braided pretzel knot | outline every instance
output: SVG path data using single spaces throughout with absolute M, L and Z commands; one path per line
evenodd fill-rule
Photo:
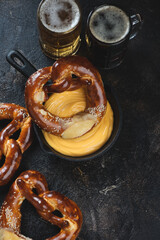
M 25 93 L 25 99 L 27 108 L 33 120 L 39 127 L 48 132 L 58 136 L 63 136 L 64 131 L 71 126 L 77 122 L 85 120 L 92 120 L 93 124 L 89 130 L 100 122 L 106 110 L 106 106 L 107 102 L 102 80 L 100 74 L 86 58 L 79 56 L 69 56 L 58 60 L 54 63 L 52 67 L 47 67 L 39 70 L 30 76 L 26 84 Z M 46 110 L 43 104 L 48 98 L 48 93 L 55 92 L 59 93 L 67 90 L 68 91 L 74 90 L 81 87 L 85 88 L 86 94 L 86 106 L 85 111 L 77 114 L 71 117 L 61 118 L 50 113 Z M 49 85 L 46 85 L 49 79 L 53 82 Z M 74 74 L 77 78 L 72 78 Z
M 61 229 L 59 233 L 55 236 L 47 239 L 50 240 L 72 240 L 76 239 L 81 228 L 82 222 L 82 215 L 80 210 L 76 203 L 59 193 L 54 191 L 49 191 L 47 183 L 43 175 L 36 171 L 30 170 L 22 173 L 15 181 L 11 187 L 9 192 L 1 208 L 0 217 L 0 229 L 7 229 L 15 233 L 20 237 L 21 215 L 20 209 L 24 200 L 27 199 L 36 209 L 42 218 L 50 222 L 51 224 L 56 225 Z M 53 211 L 57 210 L 62 213 L 63 217 L 59 217 L 54 215 Z M 37 194 L 33 193 L 32 189 L 36 190 Z
M 0 186 L 6 184 L 11 179 L 15 172 L 18 168 L 20 164 L 21 159 L 24 152 L 30 145 L 32 141 L 32 129 L 31 118 L 28 113 L 26 109 L 18 105 L 14 104 L 4 103 L 0 103 L 0 120 L 4 119 L 8 119 L 12 120 L 5 128 L 1 130 L 0 135 L 0 158 L 1 160 L 3 154 L 5 157 L 5 161 L 3 165 L 0 169 Z M 10 140 L 10 136 L 14 134 L 17 130 L 21 129 L 21 132 L 18 139 L 17 140 L 11 139 Z

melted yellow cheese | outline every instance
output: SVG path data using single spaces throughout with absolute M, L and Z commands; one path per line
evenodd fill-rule
M 65 155 L 72 156 L 82 156 L 90 154 L 94 152 L 103 146 L 109 138 L 112 132 L 114 119 L 112 109 L 108 101 L 107 106 L 106 112 L 103 118 L 99 124 L 91 129 L 91 130 L 82 136 L 77 138 L 71 139 L 64 139 L 61 137 L 56 136 L 43 131 L 44 136 L 49 145 L 54 149 L 59 152 Z M 45 104 L 46 109 L 50 112 L 60 117 L 69 117 L 79 112 L 84 111 L 86 104 L 86 98 L 84 90 L 82 88 L 74 91 L 66 91 L 62 93 L 56 93 L 52 94 Z
M 16 235 L 13 231 L 12 233 L 12 230 L 6 229 L 2 229 L 1 227 L 0 232 L 0 240 L 32 240 L 32 239 L 24 237 L 25 236 L 19 235 L 20 236 Z

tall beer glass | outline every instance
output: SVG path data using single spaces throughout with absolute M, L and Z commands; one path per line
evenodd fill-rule
M 41 47 L 44 53 L 51 58 L 56 59 L 70 55 L 75 54 L 78 50 L 80 46 L 81 19 L 81 11 L 79 3 L 77 0 L 42 0 L 38 8 L 37 16 L 39 32 L 39 38 Z

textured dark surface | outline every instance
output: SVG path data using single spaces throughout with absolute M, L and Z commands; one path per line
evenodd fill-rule
M 106 2 L 118 5 L 129 11 L 133 10 L 140 13 L 144 17 L 144 22 L 142 30 L 136 38 L 130 42 L 126 57 L 122 65 L 118 68 L 108 72 L 103 72 L 106 81 L 114 87 L 119 98 L 123 112 L 123 127 L 119 138 L 115 145 L 109 152 L 98 158 L 87 162 L 80 163 L 68 162 L 58 158 L 54 158 L 42 152 L 36 139 L 31 147 L 23 156 L 22 163 L 14 179 L 23 171 L 29 169 L 34 169 L 39 171 L 44 174 L 49 184 L 50 189 L 58 191 L 64 194 L 75 201 L 82 210 L 84 219 L 83 227 L 78 239 L 85 240 L 160 240 L 160 234 L 160 115 L 160 29 L 159 1 L 143 0 L 137 0 L 133 1 L 125 0 L 121 1 L 87 0 L 81 0 L 83 15 L 82 43 L 80 53 L 86 56 L 86 50 L 84 40 L 84 27 L 86 23 L 86 18 L 92 7 L 99 5 Z M 36 19 L 36 11 L 40 0 L 0 0 L 0 102 L 12 102 L 24 106 L 24 96 L 25 78 L 7 63 L 5 57 L 9 50 L 14 49 L 18 49 L 38 68 L 51 65 L 53 61 L 44 56 L 39 46 Z M 56 228 L 47 223 L 40 218 L 33 207 L 26 201 L 22 208 L 23 215 L 22 220 L 22 232 L 23 234 L 36 240 L 44 239 L 54 234 Z M 0 187 L 0 206 L 2 203 L 11 183 L 4 187 Z

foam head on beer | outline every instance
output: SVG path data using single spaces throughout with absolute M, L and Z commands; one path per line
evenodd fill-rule
M 114 6 L 107 6 L 105 5 L 98 8 L 92 14 L 90 18 L 89 25 L 90 30 L 93 36 L 98 40 L 105 43 L 115 43 L 125 38 L 125 36 L 129 33 L 130 27 L 130 21 L 128 16 L 120 9 Z
M 78 23 L 80 19 L 80 12 L 79 8 L 77 4 L 74 0 L 46 0 L 42 5 L 40 11 L 40 17 L 41 21 L 46 28 L 51 31 L 59 33 L 62 32 L 66 32 L 74 28 Z

